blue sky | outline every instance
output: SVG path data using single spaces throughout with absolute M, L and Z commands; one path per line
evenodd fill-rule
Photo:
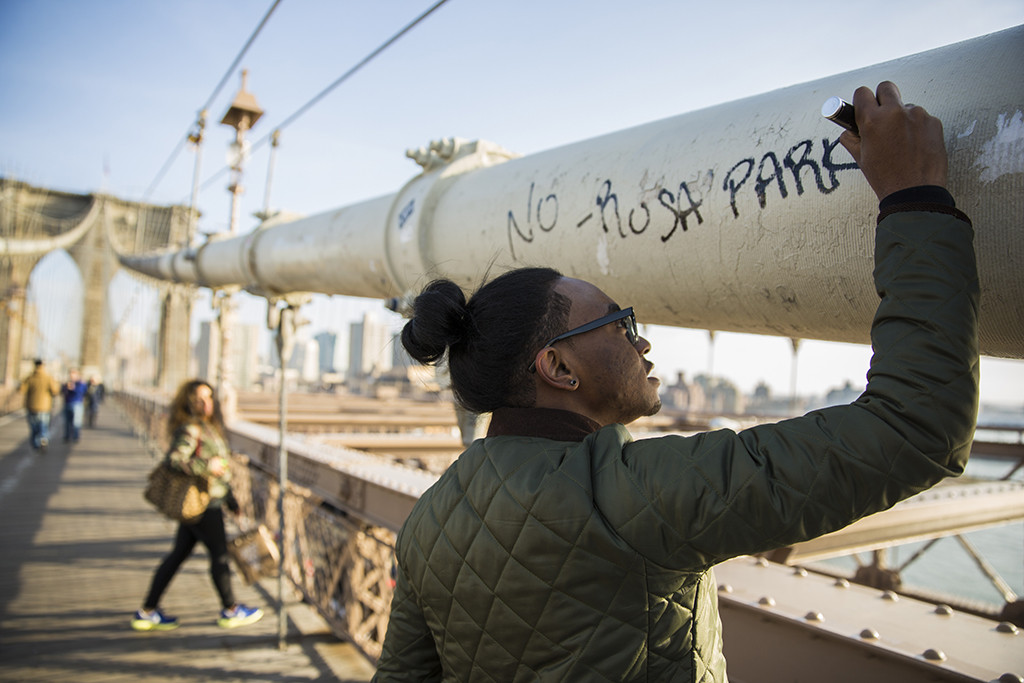
M 521 0 L 498 2 L 449 0 L 417 27 L 282 131 L 270 196 L 270 207 L 311 214 L 396 191 L 419 171 L 403 152 L 444 136 L 487 139 L 524 155 L 655 120 L 878 63 L 1024 23 L 1024 2 L 1017 0 L 702 3 L 641 0 L 636 2 Z M 45 187 L 80 193 L 104 191 L 122 198 L 160 203 L 188 203 L 195 157 L 187 150 L 171 155 L 273 1 L 230 0 L 4 0 L 0 5 L 0 174 Z M 434 2 L 403 0 L 373 3 L 282 0 L 240 65 L 249 70 L 249 86 L 266 112 L 249 137 L 256 145 L 247 164 L 241 231 L 255 227 L 251 214 L 264 206 L 269 150 L 264 139 L 284 120 Z M 789 391 L 790 340 L 718 333 L 714 348 L 714 372 L 733 378 L 746 391 L 763 379 L 781 393 Z M 203 161 L 200 229 L 211 233 L 227 229 L 229 206 L 226 174 L 209 180 L 222 169 L 232 130 L 218 124 L 240 82 L 233 73 L 210 107 Z M 819 393 L 846 380 L 862 385 L 870 351 L 863 346 L 805 341 L 800 350 L 799 392 Z M 706 331 L 651 330 L 652 357 L 666 380 L 681 369 L 691 376 L 709 369 L 711 352 Z M 1023 404 L 1024 364 L 1018 361 L 985 361 L 982 385 L 987 399 Z M 310 305 L 311 331 L 340 326 L 379 303 L 335 297 Z M 262 323 L 260 307 L 247 305 L 244 314 Z M 170 158 L 174 161 L 157 184 L 157 175 Z

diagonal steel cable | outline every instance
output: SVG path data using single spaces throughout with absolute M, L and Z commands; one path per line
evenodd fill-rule
M 282 0 L 274 0 L 273 4 L 266 13 L 243 47 L 239 52 L 230 66 L 204 105 L 200 108 L 200 112 L 207 110 L 225 85 L 244 56 L 266 24 L 270 17 Z M 178 156 L 189 140 L 193 129 L 190 127 L 174 149 L 144 194 L 143 201 L 150 196 Z
M 272 137 L 274 133 L 280 131 L 295 121 L 337 87 L 348 79 L 440 7 L 449 0 L 439 0 L 392 36 L 303 105 L 279 124 L 269 133 L 253 143 L 251 150 L 254 151 L 268 142 Z M 202 184 L 201 189 L 205 189 L 231 168 L 225 165 Z

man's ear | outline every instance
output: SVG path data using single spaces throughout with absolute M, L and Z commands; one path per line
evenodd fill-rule
M 578 382 L 569 364 L 568 360 L 557 348 L 549 346 L 541 350 L 536 357 L 536 373 L 544 383 L 556 389 L 572 391 L 577 388 Z

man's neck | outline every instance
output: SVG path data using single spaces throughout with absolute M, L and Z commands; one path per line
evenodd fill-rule
M 561 441 L 581 441 L 588 435 L 601 428 L 600 424 L 585 416 L 568 410 L 544 407 L 518 408 L 507 407 L 496 410 L 492 415 L 487 436 L 523 436 L 544 438 Z

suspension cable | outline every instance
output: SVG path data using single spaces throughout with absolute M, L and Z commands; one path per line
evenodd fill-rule
M 282 0 L 275 0 L 272 5 L 231 64 L 207 101 L 200 109 L 201 113 L 207 110 L 225 85 L 237 66 L 266 24 L 270 17 Z M 193 134 L 191 126 L 183 138 L 181 138 L 167 160 L 143 195 L 144 201 L 150 196 L 178 156 L 181 151 L 190 140 Z
M 254 151 L 271 140 L 272 136 L 294 122 L 333 90 L 348 79 L 440 7 L 449 0 L 439 0 L 392 36 L 289 116 L 270 133 L 262 137 L 252 145 L 251 150 Z M 229 170 L 230 166 L 224 166 L 204 182 L 201 189 L 205 189 Z

